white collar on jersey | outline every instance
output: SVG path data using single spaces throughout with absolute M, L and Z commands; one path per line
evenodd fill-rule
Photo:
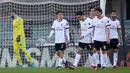
M 95 18 L 95 16 L 91 16 L 89 15 L 90 20 L 91 19 Z
M 57 22 L 60 22 L 64 19 L 61 20 L 57 19 Z

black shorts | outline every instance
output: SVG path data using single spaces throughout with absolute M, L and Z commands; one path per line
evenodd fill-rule
M 119 49 L 118 44 L 119 43 L 118 39 L 110 39 L 110 44 L 108 45 L 108 49 Z
M 87 48 L 88 50 L 92 50 L 93 48 L 93 43 L 85 43 L 79 42 L 78 47 L 82 48 L 83 49 Z
M 55 48 L 57 52 L 59 50 L 64 51 L 66 48 L 66 43 L 55 43 Z
M 108 50 L 107 46 L 106 41 L 103 42 L 94 40 L 94 46 L 96 50 L 100 50 L 100 47 L 103 51 Z

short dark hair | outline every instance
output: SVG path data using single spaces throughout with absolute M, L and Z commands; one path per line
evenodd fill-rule
M 84 14 L 84 12 L 83 11 L 79 11 L 75 14 L 78 15 L 83 16 Z
M 88 8 L 90 9 L 87 11 L 91 11 L 91 9 L 96 9 L 92 6 Z
M 98 11 L 102 13 L 102 9 L 99 7 L 94 10 L 97 11 Z
M 116 10 L 112 10 L 111 13 L 114 12 L 116 12 Z
M 61 11 L 57 11 L 56 14 L 57 15 L 60 13 L 64 13 Z

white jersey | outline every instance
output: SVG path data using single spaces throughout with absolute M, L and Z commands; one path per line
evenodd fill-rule
M 110 19 L 105 16 L 104 16 L 100 19 L 99 20 L 96 16 L 94 19 L 94 23 L 93 26 L 95 27 L 94 32 L 94 40 L 98 41 L 102 41 L 100 42 L 105 41 L 107 40 L 107 36 L 106 27 L 109 26 L 110 26 L 109 20 Z
M 120 28 L 121 28 L 119 20 L 115 19 L 117 20 L 114 21 L 110 19 L 110 39 L 118 39 L 118 34 L 117 29 Z
M 88 30 L 88 29 L 92 27 L 92 20 L 88 18 L 85 19 L 87 20 L 81 21 L 80 20 L 81 30 L 81 35 L 84 35 Z M 90 33 L 85 36 L 84 37 L 82 40 L 79 40 L 80 42 L 85 43 L 93 43 L 93 41 L 92 32 Z
M 63 19 L 63 20 L 59 22 L 58 20 L 54 20 L 52 27 L 53 30 L 54 28 L 55 32 L 55 43 L 65 43 L 66 37 L 65 32 L 66 34 L 66 28 L 69 28 L 69 24 L 68 24 L 67 20 Z

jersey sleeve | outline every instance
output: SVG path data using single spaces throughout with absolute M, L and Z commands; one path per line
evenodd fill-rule
M 70 27 L 68 22 L 65 20 L 65 30 L 66 28 L 65 32 L 66 31 L 65 35 L 66 33 L 66 40 L 70 40 L 69 27 Z
M 118 23 L 117 26 L 118 24 L 117 28 L 121 28 L 120 21 L 118 21 Z
M 19 19 L 19 24 L 22 25 L 23 25 L 23 21 L 24 23 L 23 19 Z
M 94 25 L 89 22 L 87 22 L 88 26 L 88 29 L 92 28 L 93 26 Z
M 19 35 L 23 35 L 24 31 L 24 20 L 21 18 L 19 18 L 18 21 L 19 30 L 18 31 Z
M 54 30 L 55 28 L 55 21 L 54 21 L 51 28 Z
M 110 28 L 110 20 L 107 16 L 105 19 L 105 23 L 107 28 Z
M 92 24 L 90 24 L 94 27 L 96 22 L 95 17 L 92 21 Z
M 93 29 L 93 25 L 88 21 L 86 21 L 86 25 L 88 25 L 87 30 L 84 34 L 80 35 L 83 36 L 85 36 L 92 32 L 93 31 L 92 27 Z
M 65 28 L 68 29 L 70 27 L 68 22 L 66 21 L 65 20 L 66 25 L 65 23 Z

